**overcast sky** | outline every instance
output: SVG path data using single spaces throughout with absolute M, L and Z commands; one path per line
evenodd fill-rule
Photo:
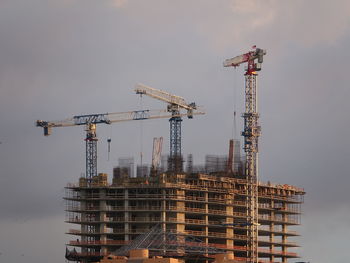
M 283 184 L 287 183 L 305 188 L 306 194 L 301 226 L 296 228 L 303 236 L 294 239 L 303 246 L 297 250 L 303 260 L 320 263 L 342 263 L 348 261 L 350 209 L 348 188 L 350 184 L 349 105 L 350 91 L 348 81 L 350 34 L 350 1 L 302 0 L 284 1 L 204 0 L 0 0 L 0 7 L 0 262 L 15 263 L 64 263 L 65 244 L 70 238 L 64 234 L 71 226 L 64 223 L 64 186 L 69 182 L 76 182 L 85 168 L 84 127 L 56 128 L 50 137 L 43 137 L 42 130 L 34 126 L 36 119 L 59 120 L 81 114 L 115 112 L 144 108 L 155 109 L 165 108 L 166 104 L 145 97 L 141 100 L 133 91 L 134 85 L 139 82 L 183 97 L 189 102 L 194 101 L 205 108 L 207 114 L 183 121 L 183 154 L 194 153 L 194 163 L 203 163 L 205 154 L 226 155 L 233 128 L 233 109 L 243 113 L 243 95 L 244 83 L 243 68 L 222 68 L 222 60 L 247 52 L 253 44 L 268 51 L 259 76 L 259 110 L 261 114 L 262 136 L 260 142 L 260 179 Z M 98 126 L 99 146 L 99 172 L 111 173 L 119 157 L 134 156 L 137 161 L 142 148 L 145 161 L 150 163 L 153 137 L 163 136 L 165 140 L 164 153 L 169 151 L 169 123 L 166 119 Z M 112 139 L 110 160 L 107 161 L 107 137 Z M 242 130 L 242 120 L 237 120 L 238 130 Z

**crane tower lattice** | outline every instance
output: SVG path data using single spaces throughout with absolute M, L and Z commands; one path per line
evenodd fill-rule
M 243 63 L 248 63 L 245 74 L 245 112 L 241 115 L 244 119 L 244 128 L 242 135 L 244 138 L 244 150 L 246 154 L 245 173 L 247 180 L 247 192 L 246 207 L 248 223 L 247 240 L 247 260 L 251 263 L 258 263 L 258 139 L 261 132 L 261 128 L 258 123 L 259 115 L 257 107 L 258 98 L 257 97 L 257 71 L 261 71 L 261 64 L 263 61 L 263 56 L 266 55 L 266 51 L 262 49 L 256 48 L 254 45 L 254 50 L 250 51 L 249 52 L 224 61 L 224 67 L 236 67 Z

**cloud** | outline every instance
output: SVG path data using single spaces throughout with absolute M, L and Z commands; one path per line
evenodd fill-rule
M 216 2 L 211 5 L 210 12 L 207 16 L 194 16 L 194 23 L 199 33 L 206 37 L 215 49 L 220 50 L 224 50 L 230 48 L 238 42 L 242 46 L 263 43 L 269 43 L 271 47 L 277 48 L 282 45 L 287 45 L 294 44 L 306 47 L 314 46 L 333 45 L 348 32 L 350 23 L 350 2 L 345 0 L 332 1 L 315 1 L 317 0 L 303 1 L 299 0 L 293 1 L 283 1 L 273 0 L 263 1 L 227 0 L 219 4 Z
M 128 2 L 128 0 L 113 0 L 112 2 L 113 6 L 117 8 L 121 8 L 125 6 Z
M 230 8 L 232 11 L 234 16 L 240 16 L 240 18 L 245 18 L 243 19 L 249 23 L 245 23 L 246 27 L 243 29 L 248 30 L 258 29 L 261 27 L 269 25 L 272 23 L 276 16 L 276 10 L 273 6 L 275 1 L 260 1 L 256 0 L 250 1 L 232 0 L 230 4 Z
M 334 2 L 324 1 L 291 1 L 289 5 L 278 5 L 279 15 L 276 23 L 280 25 L 280 32 L 287 38 L 287 34 L 298 43 L 306 46 L 321 45 L 332 45 L 345 35 L 349 28 L 350 18 L 350 2 L 348 1 L 339 0 Z

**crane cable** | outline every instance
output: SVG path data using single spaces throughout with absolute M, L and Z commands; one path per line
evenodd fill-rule
M 237 139 L 237 128 L 236 111 L 236 107 L 237 87 L 237 70 L 235 67 L 234 74 L 234 79 L 233 96 L 233 107 L 234 113 L 233 122 L 232 135 L 232 139 Z
M 108 148 L 108 152 L 107 161 L 111 160 L 110 159 L 111 143 L 112 139 L 111 138 L 112 133 L 113 135 L 112 125 L 110 125 L 109 131 L 110 135 L 107 139 Z
M 142 172 L 143 160 L 143 123 L 141 120 L 140 125 L 140 162 L 141 170 Z M 143 98 L 141 93 L 140 95 L 140 100 L 139 105 L 141 111 L 143 108 Z

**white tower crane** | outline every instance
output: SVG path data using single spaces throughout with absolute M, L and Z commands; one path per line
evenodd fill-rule
M 92 182 L 92 178 L 97 175 L 97 143 L 98 139 L 96 133 L 96 125 L 102 123 L 106 124 L 110 124 L 119 122 L 135 120 L 155 119 L 164 118 L 180 118 L 183 116 L 187 116 L 187 114 L 182 114 L 178 112 L 177 114 L 170 114 L 165 110 L 141 110 L 137 111 L 121 112 L 113 113 L 95 114 L 83 115 L 75 116 L 71 118 L 59 121 L 50 121 L 36 120 L 36 126 L 44 128 L 44 135 L 48 137 L 51 133 L 53 127 L 67 127 L 74 126 L 85 125 L 86 136 L 85 140 L 86 144 L 86 177 L 88 185 Z
M 169 119 L 170 125 L 170 156 L 168 164 L 168 170 L 172 172 L 182 172 L 181 142 L 181 125 L 182 119 L 180 115 L 180 110 L 183 109 L 187 110 L 187 114 L 183 114 L 192 119 L 194 115 L 201 115 L 206 113 L 197 110 L 197 105 L 193 102 L 188 104 L 183 97 L 170 94 L 164 91 L 152 88 L 142 84 L 137 84 L 135 88 L 136 94 L 145 95 L 168 103 L 167 111 L 171 113 L 171 118 Z
M 246 155 L 245 173 L 247 180 L 247 187 L 248 189 L 246 207 L 248 220 L 247 243 L 247 257 L 250 263 L 258 263 L 258 138 L 260 135 L 261 128 L 258 123 L 259 115 L 257 107 L 257 83 L 256 81 L 257 75 L 256 71 L 260 71 L 263 60 L 263 56 L 266 55 L 266 51 L 262 49 L 257 48 L 254 46 L 252 51 L 224 61 L 224 67 L 236 67 L 243 63 L 248 63 L 245 74 L 245 111 L 242 116 L 244 119 L 244 129 L 242 133 L 244 140 L 244 148 Z

